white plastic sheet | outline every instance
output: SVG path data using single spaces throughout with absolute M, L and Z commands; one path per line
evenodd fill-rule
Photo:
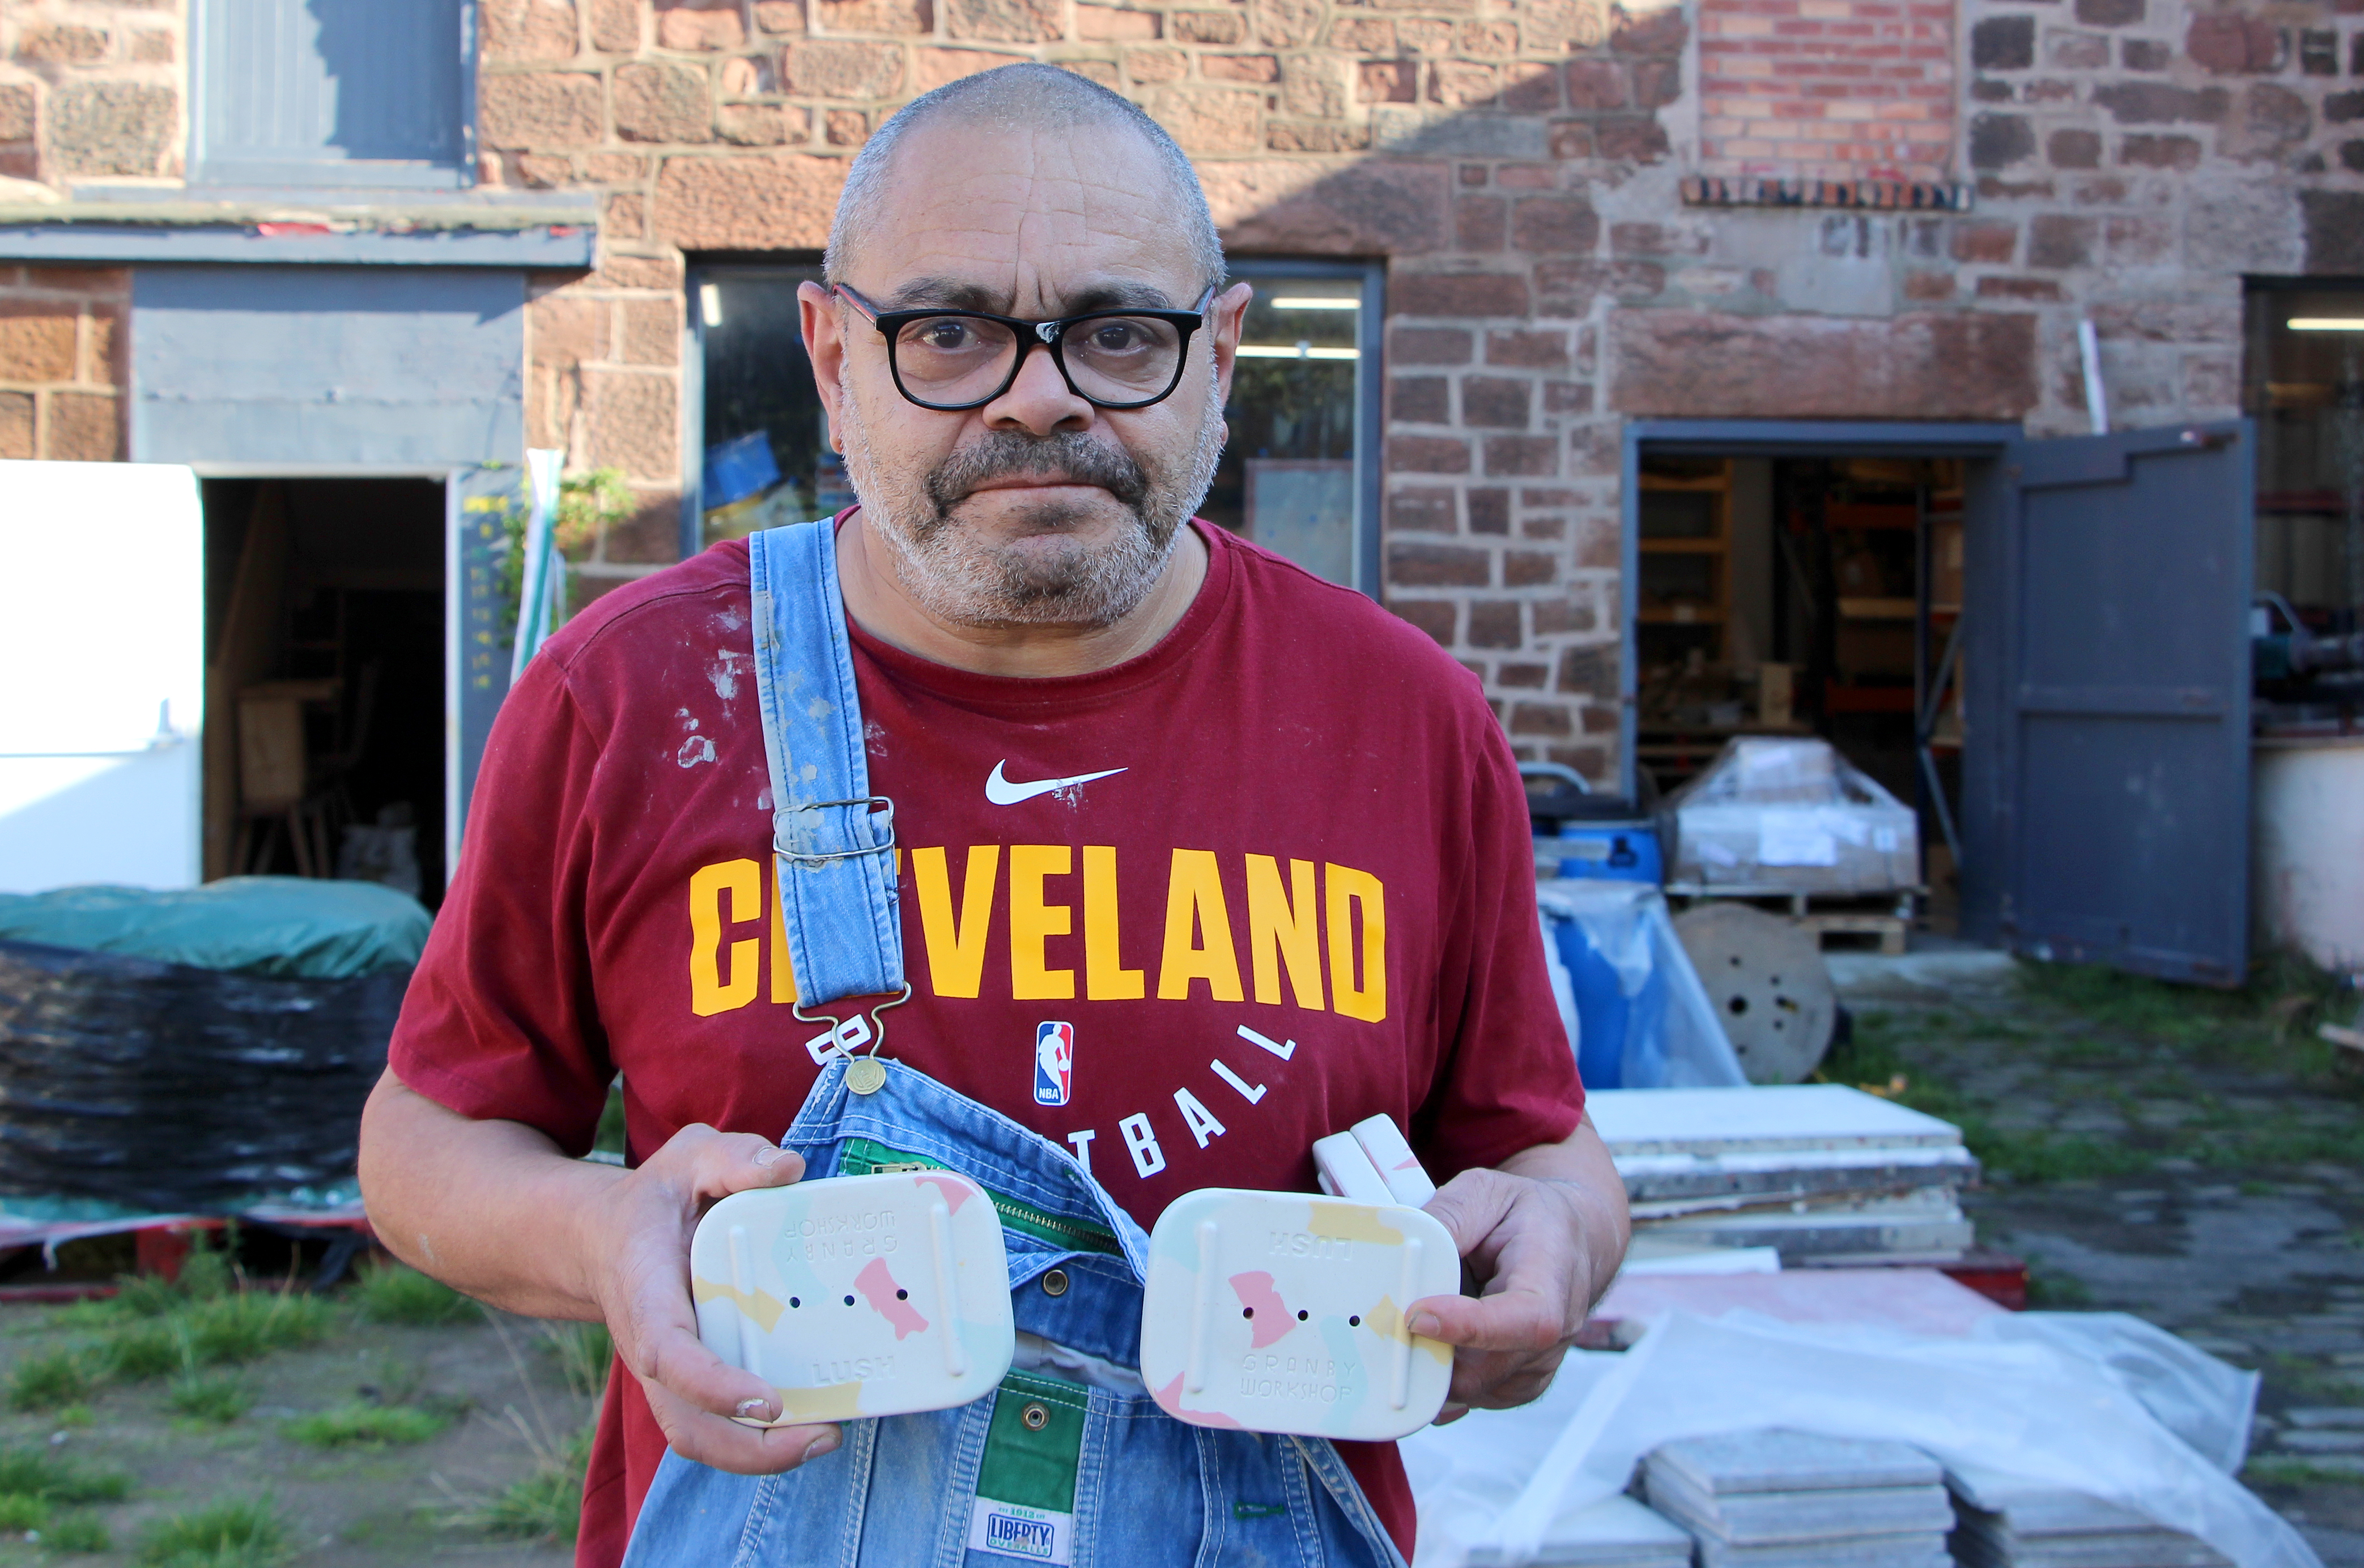
M 1625 1029 L 1618 1088 L 1746 1087 L 1747 1083 L 1708 995 L 1674 930 L 1663 894 L 1650 884 L 1589 879 L 1559 879 L 1539 884 L 1538 897 L 1554 984 L 1572 1045 L 1583 1058 L 1575 996 L 1560 991 L 1567 971 L 1561 961 L 1555 926 L 1572 921 L 1614 980 L 1634 1026 Z M 1663 1007 L 1643 1001 L 1655 978 L 1663 984 Z
M 1675 1439 L 1767 1427 L 1912 1442 L 1946 1464 L 1968 1464 L 2087 1493 L 2203 1540 L 2244 1568 L 2322 1568 L 2318 1557 L 2297 1532 L 2218 1466 L 2238 1461 L 2257 1381 L 2123 1315 L 2013 1315 L 1985 1319 L 1961 1338 L 1919 1337 L 1865 1324 L 1791 1325 L 1744 1311 L 1712 1319 L 1677 1311 L 1655 1321 L 1638 1346 L 1622 1354 L 1575 1352 L 1544 1399 L 1516 1412 L 1481 1412 L 1405 1440 L 1402 1448 L 1421 1511 L 1418 1568 L 1533 1562 L 1580 1508 L 1623 1490 L 1641 1458 Z

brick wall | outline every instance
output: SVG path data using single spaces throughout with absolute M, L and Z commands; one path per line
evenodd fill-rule
M 0 459 L 112 461 L 123 456 L 121 408 L 117 392 L 124 380 L 128 273 L 119 269 L 24 269 L 0 264 Z
M 1388 599 L 1483 675 L 1521 747 L 1603 771 L 1613 741 L 1616 620 L 1615 438 L 1598 415 L 1596 304 L 1611 275 L 1592 191 L 1668 158 L 1661 113 L 1680 97 L 1688 24 L 1672 6 L 1608 6 L 1595 0 L 1415 0 L 1376 6 L 1292 0 L 1108 6 L 1056 0 L 803 0 L 669 5 L 623 0 L 486 0 L 480 143 L 488 183 L 604 192 L 604 265 L 589 277 L 541 279 L 532 305 L 530 415 L 536 441 L 567 446 L 574 462 L 623 465 L 644 497 L 642 519 L 603 543 L 594 573 L 638 572 L 672 558 L 678 450 L 682 252 L 815 250 L 822 242 L 846 161 L 887 114 L 926 87 L 1018 59 L 1056 61 L 1134 96 L 1193 154 L 1235 253 L 1377 255 L 1390 260 Z
M 1387 599 L 1482 675 L 1518 748 L 1603 773 L 1615 761 L 1620 434 L 1633 416 L 2019 420 L 2039 434 L 2083 428 L 2075 327 L 2094 319 L 2119 422 L 2158 423 L 2236 411 L 2243 273 L 2364 276 L 2364 18 L 2311 0 L 1966 0 L 1958 12 L 1898 0 L 1195 0 L 1114 6 L 1060 0 L 485 0 L 480 143 L 488 183 L 600 191 L 606 216 L 599 269 L 534 279 L 529 330 L 532 439 L 630 473 L 644 508 L 598 547 L 597 572 L 630 574 L 671 558 L 682 453 L 683 252 L 808 251 L 820 246 L 845 161 L 886 113 L 926 86 L 1015 58 L 1056 61 L 1135 96 L 1192 151 L 1235 253 L 1381 256 L 1388 262 Z M 61 187 L 113 160 L 169 179 L 180 151 L 177 68 L 173 7 L 0 0 L 0 159 Z M 113 391 L 120 275 L 0 272 L 1 450 L 64 451 Z M 1774 174 L 1889 173 L 1976 182 L 1976 211 L 1944 215 L 1686 207 L 1685 173 L 1734 170 Z M 1742 135 L 1767 124 L 1830 133 Z
M 1944 179 L 1952 157 L 1956 100 L 1954 0 L 1704 0 L 1700 17 L 1700 162 L 1703 172 L 1730 173 L 1772 171 L 1799 177 Z
M 0 6 L 0 201 L 51 202 L 70 180 L 151 183 L 177 176 L 185 142 L 182 108 L 183 23 L 178 4 L 126 5 L 81 0 L 7 0 Z M 22 268 L 0 262 L 0 457 L 102 461 L 123 456 L 122 399 L 129 274 L 121 269 Z

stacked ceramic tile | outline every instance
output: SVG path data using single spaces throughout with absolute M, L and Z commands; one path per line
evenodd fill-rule
M 2143 1515 L 2091 1496 L 1970 1467 L 1950 1467 L 1946 1477 L 1957 1503 L 1958 1524 L 1951 1541 L 1956 1561 L 1965 1568 L 2231 1568 L 2227 1560 L 2198 1539 L 2160 1526 Z
M 1614 1496 L 1554 1519 L 1536 1555 L 1520 1560 L 1540 1568 L 1690 1568 L 1693 1548 L 1691 1535 L 1633 1497 Z M 1490 1547 L 1468 1557 L 1468 1568 L 1491 1568 L 1502 1560 Z
M 1723 1247 L 1774 1247 L 1787 1266 L 1857 1262 L 1951 1262 L 1971 1243 L 1972 1228 L 1958 1206 L 1958 1191 L 1979 1170 L 1957 1127 L 1842 1084 L 1804 1084 L 1737 1088 L 1604 1091 L 1588 1095 L 1588 1106 L 1626 1184 L 1636 1229 L 1675 1241 Z
M 1642 1484 L 1650 1506 L 1694 1534 L 1701 1568 L 1951 1568 L 1946 1538 L 1956 1523 L 1940 1466 L 1918 1450 L 1894 1441 L 1834 1438 L 1775 1429 L 1677 1440 L 1654 1451 L 1642 1466 Z

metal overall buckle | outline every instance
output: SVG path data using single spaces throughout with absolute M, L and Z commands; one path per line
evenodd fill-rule
M 867 1011 L 855 1010 L 849 1020 L 823 1013 L 807 1013 L 798 1003 L 791 1003 L 792 1013 L 799 1021 L 830 1025 L 831 1051 L 846 1062 L 846 1086 L 856 1095 L 867 1096 L 883 1087 L 886 1079 L 886 1064 L 877 1058 L 886 1032 L 883 1014 L 909 1000 L 913 989 L 907 981 L 897 997 Z M 849 1040 L 848 1029 L 858 1031 Z
M 884 1086 L 886 1076 L 885 1063 L 875 1058 L 886 1033 L 883 1014 L 909 1000 L 913 990 L 907 982 L 897 998 L 870 1010 L 867 1016 L 857 1010 L 850 1022 L 832 1015 L 807 1013 L 798 1003 L 791 1003 L 793 1015 L 801 1022 L 821 1022 L 830 1025 L 831 1051 L 848 1063 L 845 1078 L 849 1090 L 865 1097 Z M 882 844 L 843 851 L 815 853 L 794 851 L 780 843 L 775 829 L 774 850 L 778 860 L 813 868 L 867 855 L 892 854 L 898 847 L 893 828 L 895 804 L 890 796 L 869 795 L 846 799 L 801 803 L 785 809 L 802 812 L 859 806 L 883 809 L 883 819 L 873 825 L 885 830 L 886 840 Z M 849 1040 L 849 1029 L 859 1031 Z

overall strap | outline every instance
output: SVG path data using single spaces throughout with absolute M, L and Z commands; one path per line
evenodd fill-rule
M 827 518 L 757 532 L 749 538 L 756 684 L 770 782 L 781 915 L 799 1007 L 813 1007 L 848 996 L 894 995 L 906 990 L 896 882 L 893 802 L 870 794 L 864 734 L 836 567 L 834 519 Z

